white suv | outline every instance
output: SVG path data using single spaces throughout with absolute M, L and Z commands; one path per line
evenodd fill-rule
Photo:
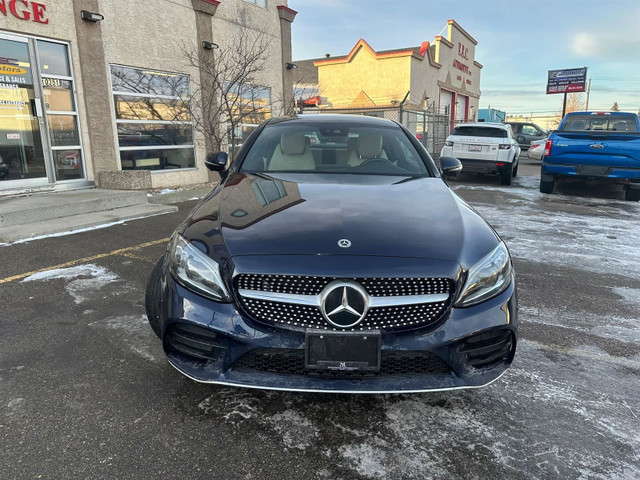
M 516 176 L 518 168 L 518 158 L 520 154 L 520 148 L 513 135 L 510 125 L 497 123 L 480 123 L 463 123 L 456 125 L 451 135 L 447 137 L 446 143 L 441 152 L 441 157 L 455 157 L 462 163 L 464 172 L 492 174 L 500 175 L 502 185 L 510 185 L 512 177 Z

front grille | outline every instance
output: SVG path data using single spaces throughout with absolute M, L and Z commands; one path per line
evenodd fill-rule
M 454 289 L 453 281 L 446 278 L 357 278 L 352 280 L 361 284 L 371 297 L 389 297 L 421 295 L 446 294 L 450 297 L 444 301 L 429 303 L 371 307 L 361 323 L 345 330 L 372 330 L 395 331 L 406 329 L 433 327 L 437 326 L 446 313 L 451 303 Z M 330 330 L 340 330 L 325 320 L 318 307 L 278 301 L 244 297 L 239 296 L 241 305 L 251 317 L 258 321 L 287 328 L 298 329 L 312 328 Z M 283 275 L 243 274 L 236 278 L 237 289 L 287 294 L 308 295 L 319 295 L 328 284 L 339 279 L 335 277 L 315 277 Z
M 239 372 L 258 371 L 280 374 L 301 375 L 320 377 L 341 378 L 359 378 L 400 375 L 447 375 L 451 373 L 450 367 L 439 357 L 431 352 L 413 351 L 395 351 L 391 352 L 381 351 L 381 367 L 379 371 L 372 372 L 316 370 L 305 370 L 305 350 L 289 349 L 258 349 L 249 352 L 236 361 L 231 368 Z
M 281 275 L 251 274 L 242 274 L 237 277 L 237 288 L 241 289 L 265 291 L 277 293 L 312 295 L 318 295 L 326 285 L 335 280 L 339 277 L 324 277 Z M 371 296 L 392 296 L 437 294 L 450 293 L 453 288 L 453 282 L 446 278 L 357 278 L 351 279 L 363 286 Z
M 473 368 L 486 368 L 500 363 L 507 359 L 513 354 L 514 346 L 514 338 L 512 332 L 508 330 L 499 330 L 491 332 L 485 333 L 468 338 L 464 343 L 460 351 L 467 356 L 467 361 Z

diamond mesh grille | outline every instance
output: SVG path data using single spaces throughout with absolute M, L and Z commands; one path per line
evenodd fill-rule
M 244 289 L 293 294 L 318 295 L 326 285 L 335 280 L 339 277 L 324 277 L 256 274 L 242 274 L 237 277 L 237 288 Z M 453 289 L 453 282 L 446 278 L 358 278 L 352 279 L 361 284 L 371 296 L 392 296 L 437 294 L 450 293 Z
M 360 324 L 346 330 L 398 330 L 432 326 L 438 323 L 446 312 L 450 303 L 450 300 L 435 303 L 371 308 Z M 313 328 L 331 330 L 339 329 L 326 322 L 318 307 L 240 297 L 240 302 L 249 315 L 256 320 L 295 329 Z M 408 295 L 449 294 L 450 298 L 454 288 L 453 281 L 445 278 L 371 278 L 353 279 L 362 285 L 372 297 Z M 280 275 L 242 274 L 236 280 L 237 288 L 290 294 L 318 295 L 327 284 L 337 279 L 336 277 L 315 277 Z

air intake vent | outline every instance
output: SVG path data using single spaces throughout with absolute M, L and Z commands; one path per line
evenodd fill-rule
M 280 374 L 349 378 L 363 378 L 367 377 L 420 374 L 447 375 L 451 373 L 449 366 L 438 356 L 430 352 L 414 351 L 406 351 L 382 352 L 381 361 L 381 369 L 376 372 L 353 372 L 305 370 L 305 355 L 304 350 L 286 349 L 258 349 L 247 353 L 233 364 L 232 369 L 240 371 L 259 371 Z
M 508 330 L 499 330 L 474 336 L 465 341 L 460 351 L 466 355 L 468 364 L 475 368 L 486 368 L 502 362 L 510 357 L 513 353 L 514 341 L 512 332 Z
M 169 348 L 181 353 L 194 357 L 204 359 L 212 359 L 217 357 L 216 351 L 226 348 L 219 344 L 216 333 L 204 328 L 192 325 L 184 324 L 173 324 L 170 328 L 164 339 L 165 343 Z

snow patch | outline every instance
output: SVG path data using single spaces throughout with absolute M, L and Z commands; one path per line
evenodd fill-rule
M 89 294 L 98 290 L 110 283 L 117 281 L 119 277 L 103 267 L 93 264 L 86 264 L 77 266 L 59 269 L 48 270 L 36 273 L 23 279 L 22 282 L 43 281 L 55 280 L 60 279 L 70 281 L 65 287 L 66 292 L 73 296 L 76 304 L 84 302 Z
M 306 450 L 318 436 L 319 432 L 318 428 L 307 418 L 300 413 L 294 410 L 285 410 L 284 412 L 276 414 L 268 418 L 268 422 L 272 425 L 276 432 L 282 436 L 283 442 L 287 448 L 293 448 L 301 450 Z
M 517 181 L 521 186 L 509 187 L 456 185 L 451 188 L 458 192 L 480 190 L 494 192 L 493 199 L 501 198 L 499 202 L 488 199 L 474 199 L 473 206 L 495 228 L 508 244 L 513 257 L 538 263 L 542 262 L 602 274 L 623 275 L 640 280 L 640 252 L 636 240 L 640 231 L 640 209 L 638 205 L 620 200 L 604 198 L 588 198 L 566 195 L 544 195 L 535 190 L 533 183 L 538 181 L 538 177 L 523 177 Z M 585 215 L 585 207 L 591 208 Z
M 623 298 L 626 302 L 634 305 L 640 307 L 640 289 L 622 287 L 618 288 L 614 288 L 613 292 Z

